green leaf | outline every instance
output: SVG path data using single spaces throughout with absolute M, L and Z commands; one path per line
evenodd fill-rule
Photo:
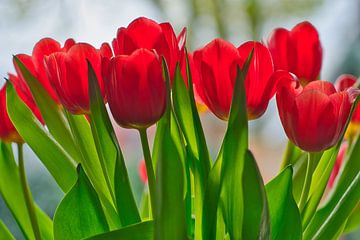
M 2 221 L 0 219 L 0 233 L 1 239 L 6 240 L 15 240 L 15 238 L 13 236 Z
M 186 220 L 185 213 L 185 203 L 184 199 L 185 194 L 184 190 L 186 187 L 184 172 L 184 163 L 181 156 L 183 154 L 179 151 L 179 146 L 180 139 L 174 139 L 177 135 L 175 134 L 178 130 L 175 122 L 171 120 L 172 114 L 170 103 L 170 82 L 165 61 L 163 61 L 167 87 L 167 107 L 165 113 L 162 118 L 166 127 L 161 138 L 162 142 L 160 143 L 158 163 L 157 164 L 156 187 L 156 212 L 154 217 L 155 221 L 155 233 L 154 239 L 161 240 L 166 240 L 170 239 L 175 240 L 179 239 L 183 240 L 187 238 Z M 176 130 L 174 133 L 174 127 Z M 186 151 L 184 149 L 180 151 Z
M 147 221 L 139 223 L 131 225 L 130 225 L 121 229 L 106 233 L 97 235 L 86 239 L 87 240 L 112 240 L 116 239 L 123 240 L 152 240 L 155 238 L 153 237 L 154 231 L 154 225 L 153 221 Z
M 211 165 L 211 161 L 205 139 L 204 133 L 202 128 L 193 93 L 192 83 L 190 71 L 188 74 L 189 84 L 188 82 L 189 89 L 187 89 L 182 76 L 180 70 L 179 66 L 177 64 L 173 85 L 173 105 L 176 117 L 178 121 L 187 143 L 195 159 L 199 161 L 201 166 L 201 170 L 203 175 L 204 180 L 203 184 L 205 184 Z M 187 68 L 189 68 L 188 63 L 187 64 Z
M 112 125 L 104 104 L 96 76 L 90 63 L 88 63 L 89 88 L 90 104 L 90 108 L 91 112 L 90 117 L 90 124 L 94 139 L 102 170 L 110 190 L 115 192 L 117 209 L 123 226 L 139 222 L 141 221 L 131 187 L 124 159 Z
M 81 239 L 109 231 L 109 228 L 99 199 L 96 193 L 81 166 L 79 164 L 78 169 L 78 180 L 69 192 L 68 192 L 60 203 L 55 213 L 54 220 L 54 236 L 55 240 Z
M 218 212 L 218 206 L 220 195 L 220 180 L 221 176 L 222 158 L 222 148 L 214 165 L 209 174 L 207 185 L 204 197 L 208 201 L 203 206 L 202 229 L 202 238 L 211 240 L 216 238 L 217 234 L 222 234 L 218 233 L 219 227 L 217 226 L 218 218 L 217 220 Z
M 272 240 L 292 239 L 293 240 L 302 239 L 302 231 L 300 215 L 297 205 L 293 198 L 292 191 L 292 167 L 288 166 L 275 178 L 266 185 L 266 191 L 268 199 L 269 209 L 270 213 L 271 231 Z
M 201 235 L 202 223 L 203 216 L 202 208 L 205 191 L 207 180 L 211 166 L 211 161 L 206 142 L 204 133 L 201 124 L 195 101 L 193 90 L 192 78 L 189 67 L 188 59 L 186 58 L 188 83 L 188 90 L 186 87 L 178 65 L 177 66 L 173 83 L 173 88 L 172 92 L 174 112 L 179 123 L 181 130 L 184 135 L 187 145 L 191 152 L 190 156 L 192 156 L 192 168 L 195 180 L 195 219 L 196 217 L 195 235 Z
M 227 131 L 226 132 L 223 143 L 223 156 L 221 174 L 221 180 L 220 184 L 221 188 L 221 197 L 224 207 L 225 212 L 223 212 L 224 217 L 229 234 L 231 239 L 241 239 L 242 235 L 243 215 L 243 199 L 242 178 L 245 154 L 248 147 L 248 127 L 245 90 L 245 79 L 253 53 L 253 49 L 247 59 L 242 70 L 238 69 L 236 80 L 233 92 L 233 97 L 230 112 Z
M 51 97 L 41 84 L 31 73 L 21 61 L 14 55 L 14 60 L 19 68 L 32 94 L 50 133 L 54 138 L 75 161 L 79 164 L 81 157 L 74 143 L 69 127 L 59 106 Z
M 329 205 L 317 211 L 313 219 L 304 233 L 304 239 L 331 239 L 338 234 L 338 228 L 347 222 L 345 221 L 359 202 L 360 198 L 360 171 L 352 181 L 345 192 L 333 208 Z
M 48 170 L 63 191 L 67 192 L 76 180 L 76 174 L 74 161 L 45 129 L 32 113 L 30 109 L 26 106 L 16 93 L 12 85 L 8 81 L 7 88 L 7 102 L 8 106 L 7 108 L 9 116 L 12 122 L 20 135 L 36 154 Z
M 270 220 L 268 204 L 264 185 L 263 180 L 260 173 L 255 160 L 251 152 L 248 150 L 245 157 L 244 169 L 247 169 L 243 173 L 244 206 L 243 233 L 243 239 L 270 239 Z
M 80 150 L 83 159 L 81 163 L 84 170 L 89 178 L 90 182 L 93 184 L 94 188 L 99 196 L 104 207 L 106 216 L 109 222 L 110 228 L 113 229 L 120 227 L 121 225 L 119 217 L 115 209 L 115 203 L 112 198 L 111 194 L 107 186 L 105 178 L 101 169 L 101 165 L 98 157 L 96 148 L 92 134 L 90 126 L 88 122 L 84 116 L 80 115 L 73 115 L 67 112 L 66 116 L 68 120 L 75 139 L 77 145 Z
M 324 152 L 317 167 L 314 172 L 312 178 L 312 182 L 310 188 L 308 200 L 302 214 L 302 218 L 303 228 L 306 228 L 307 224 L 309 223 L 315 212 L 325 191 L 329 179 L 336 161 L 337 156 L 339 151 L 339 145 Z
M 299 202 L 301 197 L 302 189 L 305 179 L 306 172 L 307 162 L 308 155 L 305 153 L 303 153 L 296 162 L 293 166 L 293 195 L 296 202 Z
M 356 194 L 360 193 L 360 191 L 357 187 L 357 178 L 359 178 L 360 173 L 360 163 L 359 159 L 360 153 L 360 137 L 358 137 L 350 151 L 349 155 L 346 156 L 344 160 L 344 167 L 341 173 L 338 177 L 338 180 L 327 201 L 322 208 L 317 211 L 307 227 L 304 234 L 305 239 L 313 239 L 315 236 L 323 234 L 322 231 L 327 232 L 327 230 L 334 220 L 338 226 L 343 224 L 349 216 L 358 203 L 359 199 L 359 195 L 356 200 Z M 343 212 L 338 212 L 340 207 Z M 347 202 L 346 205 L 339 202 Z M 330 234 L 334 234 L 332 230 Z
M 358 204 L 352 212 L 348 219 L 347 220 L 344 231 L 345 233 L 349 233 L 356 230 L 360 227 L 360 203 L 358 203 Z
M 19 170 L 14 158 L 12 150 L 11 145 L 0 142 L 0 174 L 1 178 L 0 185 L 0 192 L 7 206 L 11 212 L 24 235 L 28 239 L 34 239 L 34 235 L 25 202 L 25 197 L 24 197 L 20 181 Z M 52 222 L 50 218 L 38 207 L 36 207 L 36 214 L 39 224 L 41 235 L 43 239 L 53 239 L 52 232 Z

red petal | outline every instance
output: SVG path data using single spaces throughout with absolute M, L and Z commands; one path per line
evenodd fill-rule
M 307 91 L 313 89 L 313 90 L 317 90 L 329 96 L 337 92 L 333 84 L 329 82 L 321 80 L 318 80 L 316 81 L 311 82 L 305 86 L 304 91 Z
M 343 74 L 339 76 L 335 82 L 335 86 L 338 92 L 339 91 L 343 91 L 351 87 L 353 87 L 357 80 L 357 79 L 354 75 L 348 74 Z
M 278 28 L 274 30 L 273 30 L 269 37 L 268 42 L 268 46 L 269 50 L 271 53 L 274 64 L 275 71 L 276 70 L 284 70 L 289 71 L 288 58 L 288 49 L 289 35 L 289 31 L 283 28 Z
M 272 59 L 269 51 L 264 45 L 259 42 L 250 41 L 243 44 L 238 48 L 239 54 L 242 59 L 246 59 L 250 53 L 252 49 L 254 49 L 254 53 L 248 72 L 245 82 L 247 102 L 247 107 L 249 119 L 255 119 L 261 116 L 265 111 L 267 107 L 269 101 L 275 93 L 276 85 L 275 79 L 271 77 L 274 71 Z
M 290 39 L 291 39 L 289 48 L 294 51 L 290 53 L 292 58 L 289 61 L 290 66 L 290 70 L 297 75 L 300 79 L 304 79 L 307 81 L 313 81 L 319 76 L 322 63 L 322 49 L 318 33 L 316 29 L 311 23 L 307 22 L 302 22 L 293 28 L 290 33 Z

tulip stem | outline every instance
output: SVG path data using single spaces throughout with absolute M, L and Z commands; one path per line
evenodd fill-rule
M 152 160 L 147 136 L 146 129 L 139 129 L 140 136 L 145 162 L 148 179 L 149 192 L 150 196 L 152 215 L 155 216 L 155 177 Z
M 312 177 L 314 169 L 314 162 L 316 157 L 316 153 L 313 153 L 309 152 L 308 155 L 307 162 L 307 166 L 305 178 L 303 187 L 299 203 L 299 208 L 300 212 L 302 212 L 307 202 L 312 179 Z
M 27 208 L 31 223 L 34 235 L 36 240 L 40 240 L 41 236 L 37 218 L 36 216 L 35 209 L 31 193 L 27 182 L 24 163 L 23 152 L 23 146 L 22 142 L 17 144 L 18 150 L 18 158 L 19 172 L 21 185 L 24 196 L 25 203 Z
M 284 154 L 280 168 L 280 172 L 281 171 L 284 169 L 291 163 L 290 160 L 295 148 L 295 146 L 289 139 L 284 153 Z

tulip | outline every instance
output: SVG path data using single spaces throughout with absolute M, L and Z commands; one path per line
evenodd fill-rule
M 337 156 L 336 161 L 331 174 L 329 180 L 328 184 L 329 188 L 332 188 L 338 175 L 346 153 L 348 145 L 347 143 L 343 143 L 340 148 L 339 152 Z
M 53 88 L 47 76 L 44 64 L 44 57 L 57 52 L 66 52 L 69 48 L 75 44 L 75 40 L 71 39 L 66 40 L 64 47 L 61 47 L 60 43 L 53 39 L 49 38 L 43 38 L 35 44 L 31 56 L 24 54 L 16 54 L 17 58 L 21 61 L 34 76 L 42 85 L 49 94 L 54 100 L 54 101 L 58 102 L 58 98 L 56 93 Z M 18 75 L 23 82 L 25 81 L 19 68 L 14 62 L 15 69 Z
M 321 80 L 314 81 L 303 87 L 300 85 L 299 81 L 295 79 L 293 75 L 288 72 L 280 71 L 275 73 L 278 80 L 278 87 L 276 99 L 280 118 L 286 134 L 293 143 L 302 149 L 309 152 L 320 152 L 334 146 L 339 140 L 343 132 L 356 93 L 350 89 L 343 91 L 336 91 L 335 87 L 329 82 Z
M 7 112 L 6 95 L 6 82 L 3 86 L 0 91 L 0 140 L 7 142 L 14 142 L 21 143 L 24 142 L 16 130 L 9 117 Z M 15 90 L 19 97 L 27 106 L 33 113 L 38 120 L 43 124 L 45 124 L 41 116 L 39 109 L 38 109 L 26 84 L 15 75 L 9 73 L 9 80 L 14 87 Z
M 275 70 L 283 70 L 291 72 L 299 78 L 302 84 L 306 84 L 317 79 L 319 76 L 322 63 L 322 48 L 317 30 L 311 23 L 305 21 L 296 25 L 291 31 L 283 28 L 278 28 L 272 31 L 268 39 L 268 47 L 271 53 L 274 62 Z
M 122 127 L 129 128 L 143 129 L 152 125 L 158 121 L 164 113 L 166 105 L 166 89 L 162 71 L 161 61 L 156 53 L 145 49 L 138 49 L 130 55 L 120 55 L 111 59 L 107 71 L 104 76 L 110 109 L 116 122 Z
M 218 117 L 223 120 L 227 120 L 231 104 L 234 84 L 237 72 L 237 66 L 242 66 L 253 48 L 254 54 L 250 64 L 248 73 L 245 80 L 246 97 L 248 116 L 249 120 L 259 118 L 265 111 L 269 101 L 275 92 L 275 81 L 271 76 L 273 72 L 273 65 L 270 53 L 264 45 L 258 42 L 247 42 L 243 44 L 237 49 L 231 44 L 221 39 L 215 39 L 203 48 L 194 52 L 194 57 L 195 65 L 199 72 L 199 78 L 194 78 L 194 83 L 201 98 L 210 110 Z
M 354 111 L 352 117 L 351 122 L 350 122 L 345 134 L 345 138 L 349 140 L 350 141 L 356 137 L 356 136 L 360 131 L 360 107 L 358 106 Z M 338 91 L 343 91 L 352 87 L 356 87 L 357 78 L 354 76 L 350 74 L 343 74 L 337 78 L 336 83 L 335 81 L 335 86 Z
M 131 22 L 126 28 L 122 27 L 118 29 L 116 38 L 113 40 L 112 44 L 115 55 L 129 55 L 139 48 L 145 48 L 149 50 L 155 50 L 159 56 L 164 56 L 169 68 L 171 79 L 173 79 L 176 65 L 179 61 L 181 53 L 181 49 L 185 43 L 184 37 L 186 32 L 184 29 L 177 39 L 172 26 L 168 23 L 163 23 L 159 24 L 152 20 L 144 17 L 140 17 Z
M 102 70 L 101 65 L 102 58 L 108 58 L 112 55 L 110 47 L 108 44 L 103 44 L 99 50 L 86 43 L 77 43 L 71 47 L 67 52 L 57 52 L 45 57 L 45 66 L 47 73 L 47 75 L 60 101 L 67 110 L 73 114 L 89 114 L 88 76 L 88 67 L 87 60 L 89 61 L 94 70 L 97 77 L 102 94 L 105 99 L 105 91 L 101 74 Z

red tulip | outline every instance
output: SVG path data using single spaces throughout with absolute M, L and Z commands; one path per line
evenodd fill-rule
M 111 59 L 107 71 L 104 76 L 108 100 L 111 112 L 114 118 L 119 125 L 126 128 L 135 128 L 139 129 L 148 127 L 158 121 L 164 113 L 166 105 L 166 91 L 165 82 L 163 78 L 161 62 L 157 54 L 146 49 L 138 49 L 130 55 L 120 55 Z
M 345 143 L 343 143 L 340 148 L 338 155 L 336 159 L 336 161 L 329 179 L 328 185 L 331 189 L 332 188 L 334 184 L 342 164 L 347 150 L 348 145 Z
M 20 143 L 24 141 L 22 139 L 17 132 L 9 117 L 7 112 L 6 101 L 6 84 L 0 89 L 0 140 L 7 142 L 16 142 Z M 9 80 L 14 87 L 16 92 L 20 98 L 29 108 L 37 118 L 42 124 L 44 123 L 39 110 L 36 105 L 33 99 L 29 89 L 28 89 L 26 84 L 15 75 L 9 74 Z
M 118 29 L 117 36 L 112 43 L 115 55 L 129 55 L 137 49 L 144 48 L 151 50 L 155 50 L 160 56 L 164 56 L 168 64 L 171 77 L 173 79 L 176 65 L 179 61 L 181 53 L 181 47 L 185 43 L 183 35 L 185 35 L 184 31 L 180 34 L 178 40 L 170 23 L 163 23 L 159 24 L 154 21 L 144 17 L 140 17 L 131 22 L 126 28 L 122 27 Z
M 110 47 L 106 44 L 103 44 L 100 50 L 95 49 L 94 47 L 86 43 L 77 43 L 70 48 L 67 52 L 57 52 L 45 57 L 45 69 L 46 67 L 48 77 L 60 101 L 68 111 L 74 114 L 87 114 L 89 110 L 88 79 L 88 69 L 87 60 L 89 61 L 93 68 L 97 77 L 102 94 L 105 96 L 105 94 L 101 72 L 101 62 L 102 58 L 108 58 L 112 55 Z
M 44 58 L 49 55 L 53 53 L 60 52 L 65 52 L 76 43 L 73 39 L 67 39 L 62 49 L 60 43 L 50 38 L 43 38 L 34 45 L 33 51 L 31 56 L 24 54 L 20 54 L 16 55 L 28 69 L 36 78 L 42 85 L 52 98 L 58 103 L 58 98 L 46 74 L 44 63 Z M 20 70 L 14 62 L 17 73 L 21 80 L 25 82 L 22 75 Z
M 344 74 L 340 76 L 339 76 L 336 81 L 335 84 L 336 89 L 339 91 L 343 91 L 352 87 L 356 87 L 355 85 L 357 81 L 357 78 L 354 76 L 350 74 Z M 353 113 L 351 121 L 355 123 L 359 123 L 360 125 L 360 107 L 358 106 Z
M 297 25 L 290 31 L 283 28 L 278 28 L 272 31 L 268 40 L 268 46 L 273 58 L 275 70 L 283 70 L 291 72 L 297 76 L 301 81 L 303 83 L 307 83 L 316 80 L 319 76 L 322 63 L 322 49 L 318 33 L 315 27 L 310 22 L 302 22 Z
M 139 170 L 138 168 L 140 178 L 143 183 L 146 184 L 148 180 L 146 169 L 146 165 L 144 160 L 141 160 L 139 166 Z
M 350 112 L 351 106 L 354 100 L 354 92 L 350 90 L 342 91 L 337 92 L 334 87 L 330 82 L 319 80 L 311 82 L 303 88 L 297 80 L 295 80 L 294 76 L 287 72 L 281 71 L 275 73 L 276 77 L 279 81 L 277 95 L 277 104 L 282 124 L 289 139 L 296 145 L 302 149 L 309 152 L 319 152 L 334 146 L 338 141 L 343 131 Z
M 273 72 L 273 65 L 270 54 L 264 45 L 258 42 L 246 42 L 237 49 L 232 44 L 220 39 L 216 39 L 201 49 L 194 53 L 194 59 L 196 67 L 200 73 L 198 79 L 194 77 L 194 82 L 201 98 L 211 111 L 220 119 L 227 120 L 232 99 L 233 88 L 236 76 L 237 65 L 242 66 L 247 58 L 251 50 L 254 48 L 254 53 L 245 82 L 248 118 L 253 119 L 260 117 L 266 109 L 269 101 L 275 92 L 275 81 L 271 76 Z

